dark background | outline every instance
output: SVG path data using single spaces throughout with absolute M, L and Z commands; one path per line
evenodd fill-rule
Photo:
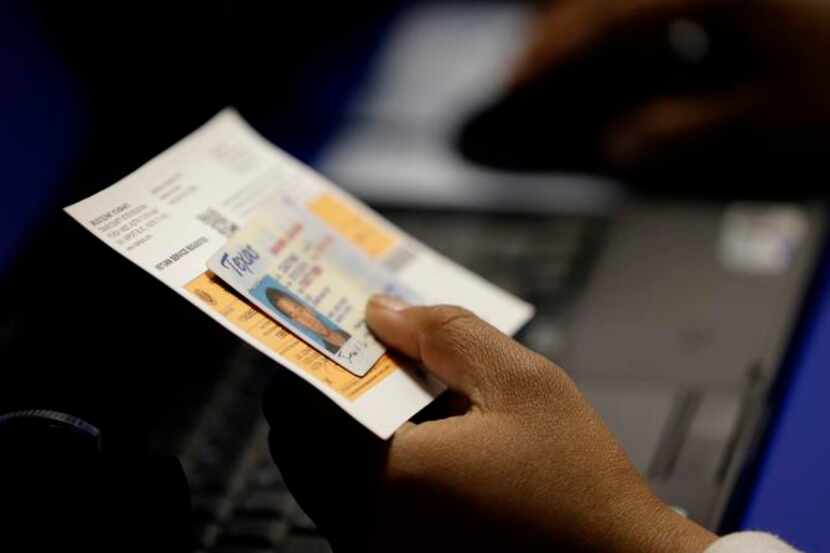
M 4 1 L 0 8 L 0 150 L 2 157 L 0 236 L 0 412 L 24 408 L 47 408 L 73 413 L 101 427 L 108 452 L 165 453 L 188 422 L 189 408 L 209 391 L 213 375 L 221 371 L 224 356 L 238 341 L 217 325 L 204 324 L 202 315 L 90 236 L 59 209 L 117 181 L 200 125 L 225 106 L 232 105 L 265 136 L 302 160 L 310 160 L 336 124 L 338 114 L 361 75 L 383 27 L 398 7 L 396 2 L 329 3 L 243 2 L 101 2 L 85 3 Z

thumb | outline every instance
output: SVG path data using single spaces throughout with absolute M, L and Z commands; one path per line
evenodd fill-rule
M 519 362 L 531 353 L 507 336 L 465 309 L 452 306 L 412 307 L 390 296 L 374 296 L 368 304 L 366 319 L 369 326 L 378 338 L 394 349 L 420 362 L 432 373 L 450 388 L 468 397 L 472 403 L 480 406 L 494 399 L 499 393 L 498 381 L 505 381 L 506 372 L 527 364 Z

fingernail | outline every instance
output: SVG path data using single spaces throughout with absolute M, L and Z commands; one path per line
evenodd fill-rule
M 399 298 L 393 296 L 378 294 L 371 297 L 369 302 L 372 306 L 396 312 L 412 307 L 409 304 Z

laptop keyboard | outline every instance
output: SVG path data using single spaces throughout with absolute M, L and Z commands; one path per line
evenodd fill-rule
M 273 364 L 250 348 L 240 348 L 228 362 L 228 371 L 215 387 L 212 398 L 202 406 L 197 425 L 180 448 L 179 456 L 189 480 L 192 497 L 194 551 L 206 553 L 263 553 L 267 552 L 320 553 L 332 551 L 328 544 L 288 491 L 278 469 L 271 460 L 267 442 L 268 428 L 261 411 L 261 396 L 274 369 Z M 533 348 L 548 355 L 555 355 L 559 341 L 559 320 L 583 284 L 599 246 L 604 226 L 601 219 L 575 216 L 541 217 L 387 211 L 383 214 L 411 234 L 440 252 L 535 305 L 539 313 L 518 338 Z
M 271 459 L 267 444 L 268 426 L 261 413 L 261 395 L 268 383 L 274 365 L 249 348 L 240 348 L 232 359 L 226 377 L 217 384 L 213 397 L 203 407 L 199 423 L 183 447 L 179 456 L 189 481 L 191 492 L 194 551 L 218 553 L 299 552 L 327 552 L 331 549 L 318 532 L 310 518 L 304 513 L 286 488 L 280 472 Z
M 569 307 L 587 282 L 588 275 L 601 246 L 608 219 L 595 216 L 565 215 L 501 215 L 447 212 L 384 211 L 384 216 L 422 242 L 498 286 L 533 304 L 537 308 L 536 316 L 516 337 L 527 346 L 549 357 L 557 357 L 562 345 L 561 323 Z

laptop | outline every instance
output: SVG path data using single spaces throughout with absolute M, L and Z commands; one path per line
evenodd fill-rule
M 473 163 L 458 144 L 460 129 L 498 96 L 512 60 L 519 54 L 531 10 L 521 3 L 455 2 L 418 4 L 402 14 L 377 59 L 373 75 L 347 113 L 342 131 L 322 155 L 317 166 L 341 185 L 365 199 L 412 235 L 538 307 L 537 315 L 517 339 L 563 366 L 598 410 L 643 475 L 665 501 L 709 528 L 718 529 L 739 475 L 750 459 L 768 410 L 767 395 L 775 381 L 822 246 L 826 215 L 820 206 L 787 202 L 740 202 L 719 194 L 719 199 L 636 194 L 619 179 L 574 171 L 517 171 L 502 163 Z
M 493 2 L 416 3 L 401 13 L 387 35 L 367 82 L 348 108 L 341 128 L 314 165 L 420 240 L 538 307 L 537 315 L 516 338 L 556 362 L 568 372 L 602 416 L 654 491 L 679 511 L 714 530 L 720 527 L 740 474 L 751 461 L 769 411 L 768 394 L 777 377 L 821 248 L 826 216 L 821 207 L 795 203 L 763 203 L 638 197 L 618 180 L 583 172 L 517 172 L 470 162 L 458 146 L 459 129 L 498 94 L 511 60 L 516 56 L 531 12 L 525 4 Z M 288 492 L 266 449 L 267 428 L 255 399 L 268 380 L 270 367 L 246 348 L 239 348 L 223 362 L 228 368 L 200 409 L 192 430 L 180 443 L 179 455 L 191 486 L 197 547 L 208 551 L 218 547 L 286 547 L 298 551 L 327 551 L 328 546 Z
M 662 499 L 709 528 L 717 529 L 743 469 L 749 463 L 769 409 L 767 393 L 775 381 L 822 243 L 826 214 L 817 206 L 788 203 L 742 203 L 633 197 L 624 182 L 586 172 L 518 172 L 471 162 L 457 144 L 459 129 L 497 96 L 511 60 L 517 55 L 531 12 L 526 4 L 498 2 L 419 2 L 400 13 L 376 58 L 370 77 L 348 109 L 341 129 L 314 165 L 425 243 L 537 306 L 538 314 L 517 339 L 562 365 L 598 410 L 638 468 Z M 77 367 L 47 373 L 50 379 L 31 378 L 32 396 L 95 422 L 93 407 L 101 403 L 116 415 L 104 430 L 108 450 L 175 453 L 190 483 L 195 551 L 329 551 L 329 546 L 290 494 L 267 449 L 268 427 L 261 414 L 260 395 L 270 379 L 274 366 L 251 349 L 206 328 L 186 306 L 177 306 L 130 266 L 112 262 L 110 283 L 94 292 L 112 298 L 126 289 L 147 290 L 148 306 L 164 300 L 165 321 L 138 309 L 130 313 L 139 320 L 98 328 L 94 376 Z M 169 355 L 147 379 L 133 373 L 154 365 L 157 349 L 136 352 L 134 360 L 119 354 L 124 335 L 145 335 Z M 190 350 L 177 356 L 180 329 L 192 328 L 204 347 L 196 363 Z M 5 410 L 26 406 L 19 387 L 7 385 L 2 403 Z M 63 299 L 63 312 L 84 314 L 88 307 L 84 294 Z M 68 271 L 61 276 L 69 289 L 84 290 L 84 274 Z M 146 409 L 146 397 L 157 398 L 167 389 L 176 391 L 170 404 Z M 3 320 L 0 345 L 11 342 L 16 326 Z M 62 389 L 72 384 L 86 392 L 68 404 Z M 16 349 L 26 353 L 42 344 L 39 333 Z M 53 351 L 77 349 L 72 332 Z M 22 286 L 31 275 L 23 273 L 12 284 Z M 28 303 L 20 301 L 19 313 L 28 313 Z M 117 359 L 119 371 L 111 371 L 110 359 Z

